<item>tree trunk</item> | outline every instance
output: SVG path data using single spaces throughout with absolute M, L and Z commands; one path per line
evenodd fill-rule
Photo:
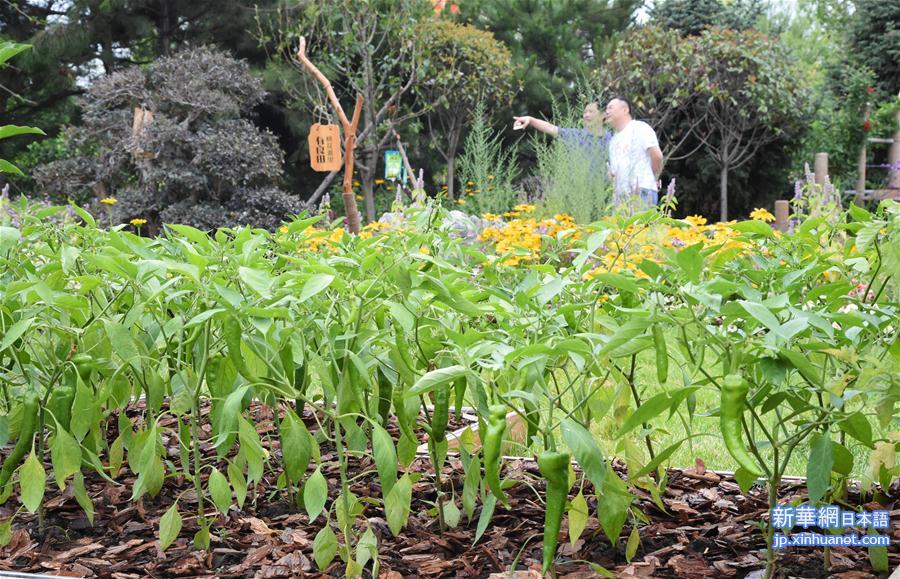
M 372 107 L 374 96 L 369 89 L 369 97 L 364 108 L 364 119 L 365 123 L 364 127 L 372 127 L 371 134 L 367 137 L 368 145 L 366 149 L 365 171 L 361 171 L 360 175 L 363 194 L 366 217 L 368 222 L 373 222 L 375 219 L 375 210 L 373 188 L 374 175 L 376 174 L 378 150 L 377 127 L 373 126 L 375 121 Z
M 373 171 L 366 171 L 361 182 L 364 200 L 367 222 L 371 222 L 375 221 L 375 210 L 373 184 Z M 371 164 L 374 160 L 371 155 L 368 160 Z
M 169 0 L 161 0 L 160 5 L 160 16 L 158 32 L 159 36 L 158 41 L 158 51 L 161 56 L 170 56 L 171 46 L 172 25 L 170 11 Z
M 720 221 L 724 222 L 728 220 L 728 196 L 727 192 L 728 172 L 728 164 L 723 164 L 720 169 Z
M 455 178 L 455 162 L 462 125 L 461 123 L 454 123 L 448 136 L 447 163 L 447 196 L 450 201 L 454 199 L 455 186 L 454 182 Z

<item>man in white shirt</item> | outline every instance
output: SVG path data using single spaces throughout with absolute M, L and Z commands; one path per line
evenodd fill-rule
M 539 131 L 554 137 L 558 137 L 569 146 L 572 152 L 581 155 L 581 160 L 587 162 L 591 173 L 602 171 L 607 158 L 608 144 L 613 135 L 604 127 L 605 115 L 601 110 L 598 102 L 594 101 L 586 105 L 583 112 L 583 122 L 584 128 L 563 128 L 543 120 L 528 116 L 514 117 L 513 130 L 521 130 L 531 127 Z
M 606 118 L 616 131 L 609 143 L 609 161 L 610 173 L 614 182 L 614 199 L 620 201 L 636 193 L 648 206 L 654 206 L 658 203 L 659 177 L 662 168 L 663 156 L 655 132 L 647 123 L 632 119 L 629 101 L 622 97 L 614 97 L 606 106 Z

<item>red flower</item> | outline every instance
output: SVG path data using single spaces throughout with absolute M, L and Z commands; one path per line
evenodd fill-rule
M 863 124 L 863 129 L 865 132 L 869 132 L 871 128 L 871 124 L 869 120 L 866 120 Z
M 875 90 L 874 87 L 867 87 L 867 92 L 871 94 L 872 92 L 873 94 Z
M 451 14 L 455 14 L 453 15 L 459 14 L 459 7 L 456 3 L 452 3 L 454 4 L 451 4 L 450 9 Z

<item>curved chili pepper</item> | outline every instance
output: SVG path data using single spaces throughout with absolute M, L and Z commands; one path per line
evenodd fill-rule
M 565 509 L 569 488 L 569 474 L 570 454 L 563 452 L 545 451 L 538 456 L 537 463 L 541 474 L 547 482 L 546 491 L 545 525 L 544 532 L 542 573 L 546 574 L 553 562 L 558 544 L 558 538 Z
M 23 405 L 22 421 L 18 440 L 13 450 L 4 462 L 0 474 L 0 489 L 5 487 L 25 454 L 32 448 L 34 435 L 37 429 L 39 418 L 39 397 L 33 393 L 26 396 Z
M 491 405 L 489 409 L 489 418 L 483 443 L 483 448 L 485 475 L 485 480 L 492 494 L 506 506 L 508 506 L 507 498 L 501 489 L 500 472 L 500 457 L 502 442 L 506 427 L 506 407 L 502 405 Z
M 725 445 L 727 449 L 738 465 L 755 475 L 759 476 L 761 472 L 754 458 L 748 451 L 742 437 L 742 418 L 746 403 L 746 399 L 749 389 L 749 384 L 742 376 L 731 374 L 724 377 L 721 392 L 720 419 L 720 427 Z

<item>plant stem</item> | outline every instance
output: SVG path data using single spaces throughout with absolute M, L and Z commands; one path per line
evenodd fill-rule
M 628 379 L 628 383 L 632 392 L 636 405 L 636 409 L 641 407 L 641 399 L 634 382 L 634 378 L 636 363 L 636 356 L 634 353 L 631 357 L 631 364 Z M 650 437 L 648 424 L 646 422 L 642 424 L 644 429 L 648 431 L 645 436 L 645 440 L 651 460 L 655 459 L 655 455 Z

